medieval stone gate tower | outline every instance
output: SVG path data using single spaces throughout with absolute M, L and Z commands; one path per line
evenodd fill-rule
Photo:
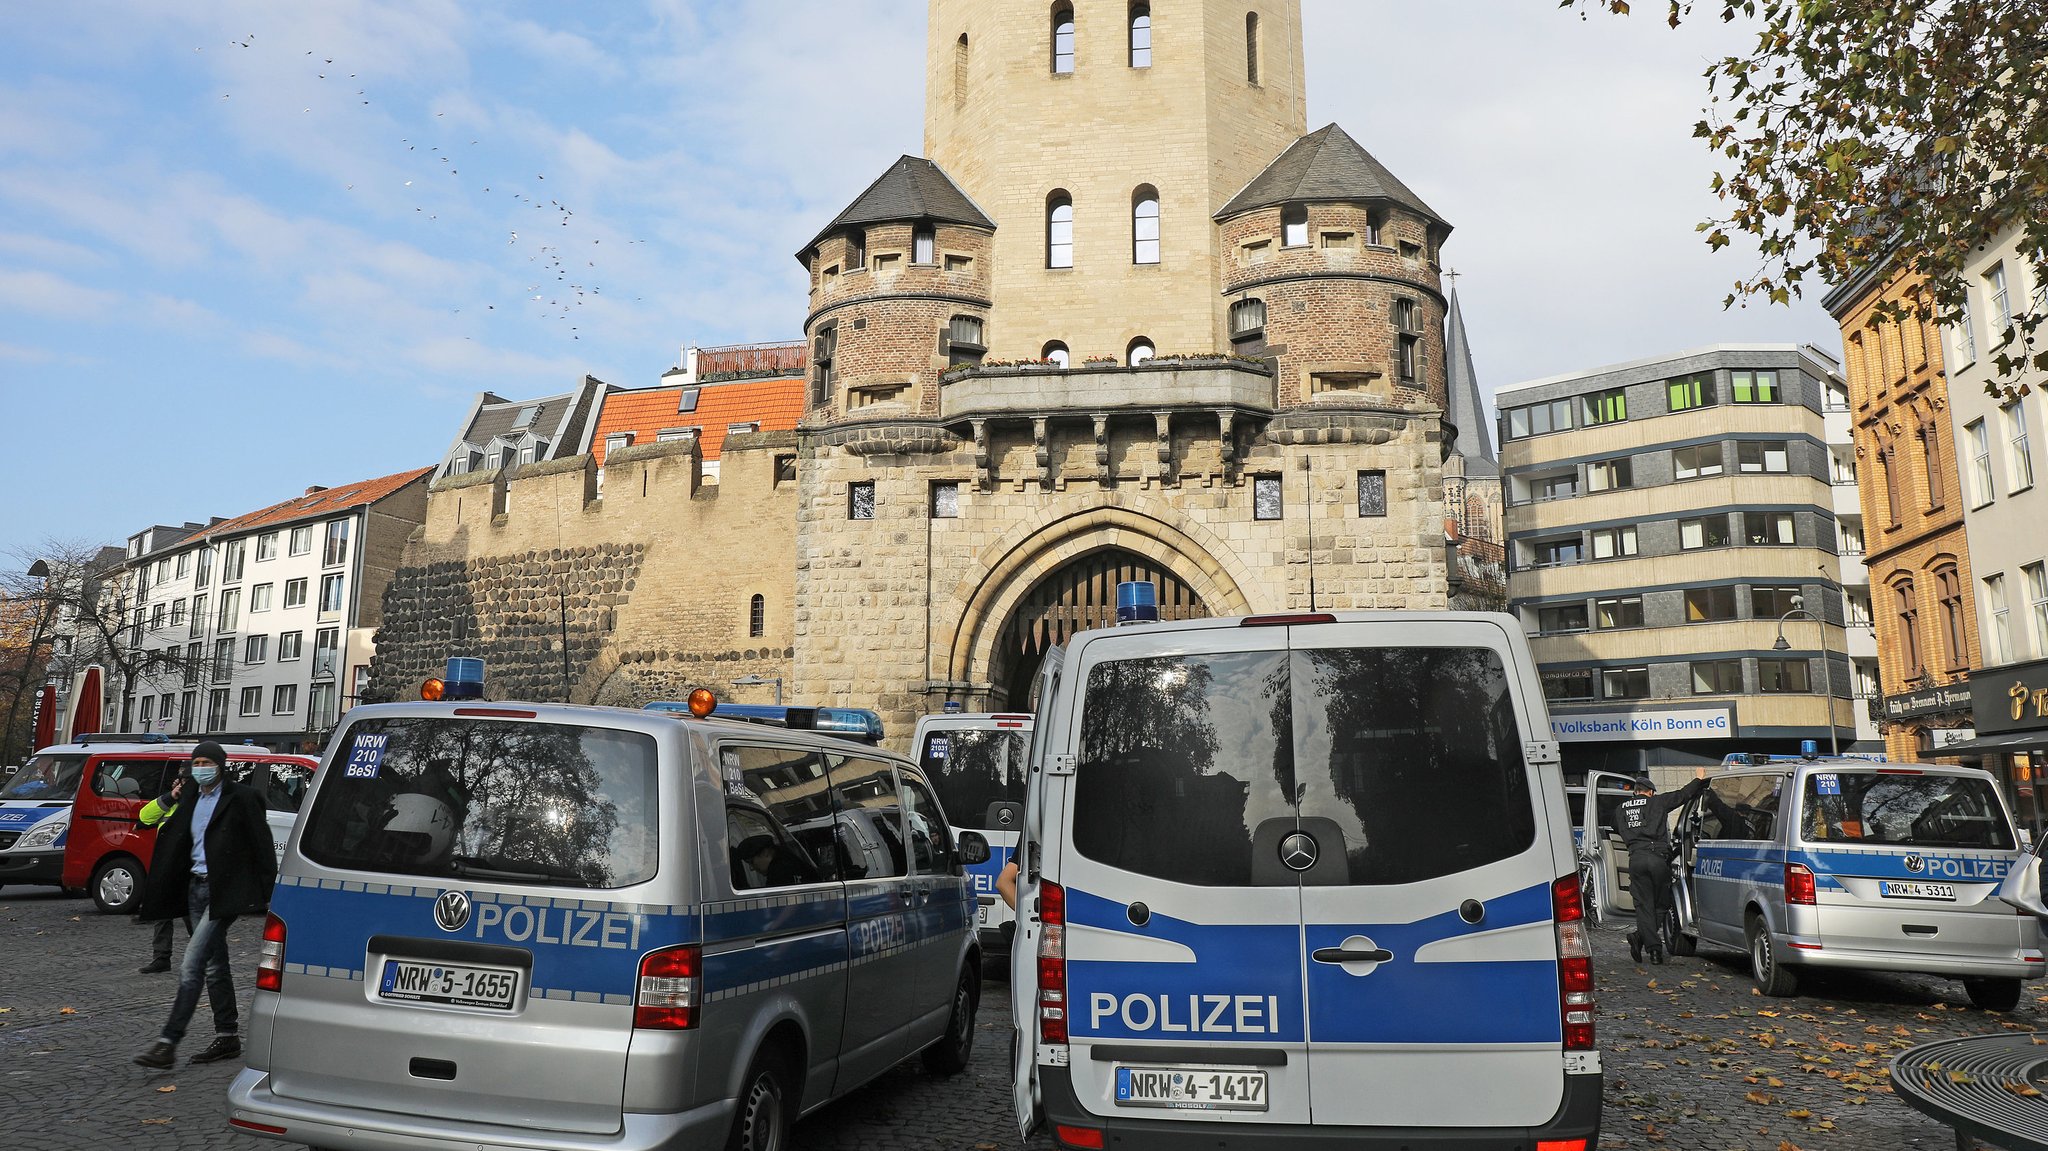
M 811 376 L 799 440 L 792 698 L 876 706 L 894 731 L 951 698 L 973 709 L 1024 706 L 1030 670 L 1046 646 L 1111 618 L 1117 579 L 1153 579 L 1170 617 L 1305 608 L 1431 608 L 1448 604 L 1443 461 L 1473 430 L 1448 425 L 1439 251 L 1450 226 L 1336 125 L 1307 132 L 1300 10 L 1295 0 L 930 0 L 925 157 L 902 156 L 798 254 L 810 275 Z

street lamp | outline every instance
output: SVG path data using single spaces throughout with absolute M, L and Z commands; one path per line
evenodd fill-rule
M 780 676 L 769 677 L 757 674 L 752 674 L 729 681 L 733 686 L 756 686 L 766 684 L 772 684 L 773 690 L 773 704 L 782 705 L 782 687 L 783 681 Z
M 1825 636 L 1825 621 L 1803 608 L 1803 596 L 1793 596 L 1793 608 L 1779 618 L 1776 638 L 1772 648 L 1777 651 L 1787 651 L 1791 646 L 1783 635 L 1784 622 L 1798 616 L 1802 616 L 1816 624 L 1823 653 L 1823 691 L 1826 720 L 1829 731 L 1831 757 L 1839 757 L 1838 735 L 1833 713 L 1830 655 Z

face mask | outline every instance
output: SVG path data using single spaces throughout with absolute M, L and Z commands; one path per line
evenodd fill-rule
M 194 764 L 191 769 L 194 780 L 202 787 L 211 787 L 219 777 L 219 770 L 218 766 Z

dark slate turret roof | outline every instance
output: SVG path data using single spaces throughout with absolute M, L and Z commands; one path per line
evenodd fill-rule
M 1449 289 L 1445 344 L 1449 409 L 1445 417 L 1456 429 L 1452 450 L 1465 459 L 1465 475 L 1470 476 L 1498 476 L 1499 469 L 1487 426 L 1484 404 L 1477 381 L 1459 300 L 1454 285 Z
M 1297 140 L 1214 215 L 1220 221 L 1249 211 L 1294 202 L 1355 202 L 1381 200 L 1396 203 L 1448 227 L 1445 221 L 1334 122 Z
M 808 263 L 807 256 L 824 238 L 846 229 L 887 222 L 928 221 L 968 225 L 993 230 L 996 224 L 933 162 L 923 157 L 903 155 L 796 255 L 800 262 Z

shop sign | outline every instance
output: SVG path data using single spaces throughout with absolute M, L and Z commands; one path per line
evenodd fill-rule
M 1941 713 L 1962 711 L 1971 707 L 1973 702 L 1972 685 L 1949 684 L 1883 697 L 1883 720 L 1894 721 Z
M 1553 737 L 1561 742 L 1610 741 L 1634 741 L 1657 742 L 1676 740 L 1722 739 L 1731 738 L 1735 733 L 1731 708 L 1726 707 L 1596 712 L 1554 713 L 1549 717 Z
M 1983 734 L 2048 729 L 2048 659 L 1981 670 L 1974 673 L 1970 682 L 1976 728 Z

